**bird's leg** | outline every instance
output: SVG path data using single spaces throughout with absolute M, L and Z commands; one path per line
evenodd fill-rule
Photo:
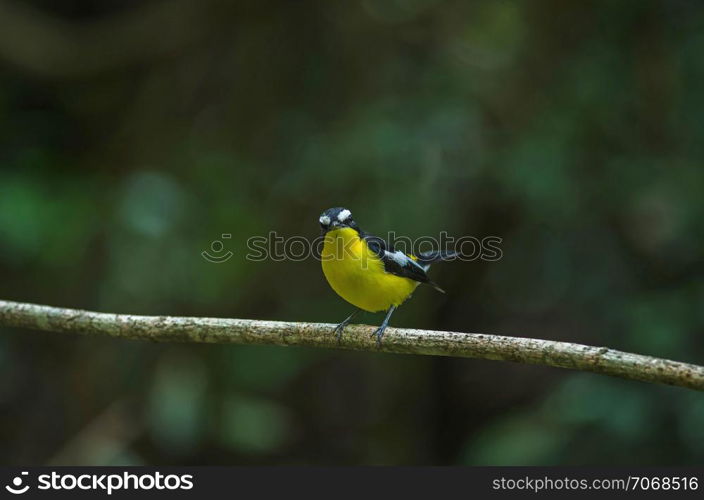
M 385 318 L 382 323 L 372 335 L 372 337 L 376 336 L 376 343 L 379 348 L 381 346 L 381 342 L 384 332 L 388 325 L 389 320 L 396 308 L 396 306 L 391 306 L 388 310 Z
M 350 322 L 362 309 L 357 309 L 349 315 L 345 320 L 336 326 L 334 331 L 336 335 L 337 341 L 340 342 L 342 334 L 344 329 Z

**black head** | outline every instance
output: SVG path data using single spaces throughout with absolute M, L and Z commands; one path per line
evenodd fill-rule
M 336 229 L 347 227 L 353 228 L 358 231 L 358 227 L 352 216 L 351 212 L 347 209 L 342 207 L 335 207 L 324 211 L 320 216 L 319 221 L 323 233 Z

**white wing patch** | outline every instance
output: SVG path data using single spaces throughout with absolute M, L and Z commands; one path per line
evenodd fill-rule
M 424 266 L 420 264 L 411 258 L 401 251 L 398 250 L 394 252 L 385 251 L 385 256 L 390 259 L 396 262 L 399 266 L 404 267 L 415 267 L 424 271 L 426 271 L 430 266 L 428 265 Z
M 393 260 L 399 265 L 403 267 L 407 264 L 410 259 L 402 252 L 400 251 L 393 252 L 385 251 L 385 255 L 389 258 Z
M 331 221 L 329 216 L 325 215 L 324 215 L 319 218 L 320 225 L 321 224 L 327 226 L 329 225 Z
M 348 219 L 351 215 L 351 212 L 347 209 L 343 209 L 338 213 L 337 218 L 339 222 L 343 222 Z

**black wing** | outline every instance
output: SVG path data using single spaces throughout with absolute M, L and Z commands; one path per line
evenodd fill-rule
M 423 283 L 428 283 L 440 291 L 443 291 L 436 284 L 429 279 L 423 266 L 419 264 L 403 252 L 395 250 L 382 239 L 373 235 L 366 233 L 361 233 L 361 238 L 365 240 L 370 249 L 381 259 L 384 264 L 386 272 L 402 277 L 408 278 Z

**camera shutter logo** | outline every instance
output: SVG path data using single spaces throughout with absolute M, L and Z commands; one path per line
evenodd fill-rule
M 28 471 L 22 471 L 20 476 L 14 477 L 11 485 L 6 485 L 5 487 L 7 491 L 11 493 L 16 495 L 23 494 L 29 490 L 29 485 L 22 486 L 23 482 L 23 477 L 28 475 Z
M 207 249 L 201 252 L 202 257 L 207 261 L 213 263 L 223 263 L 229 260 L 232 256 L 233 252 L 228 250 L 224 252 L 225 247 L 222 241 L 218 240 L 214 240 L 211 244 L 210 250 L 213 252 L 209 253 Z M 232 234 L 228 233 L 224 233 L 220 236 L 224 239 L 232 239 Z

